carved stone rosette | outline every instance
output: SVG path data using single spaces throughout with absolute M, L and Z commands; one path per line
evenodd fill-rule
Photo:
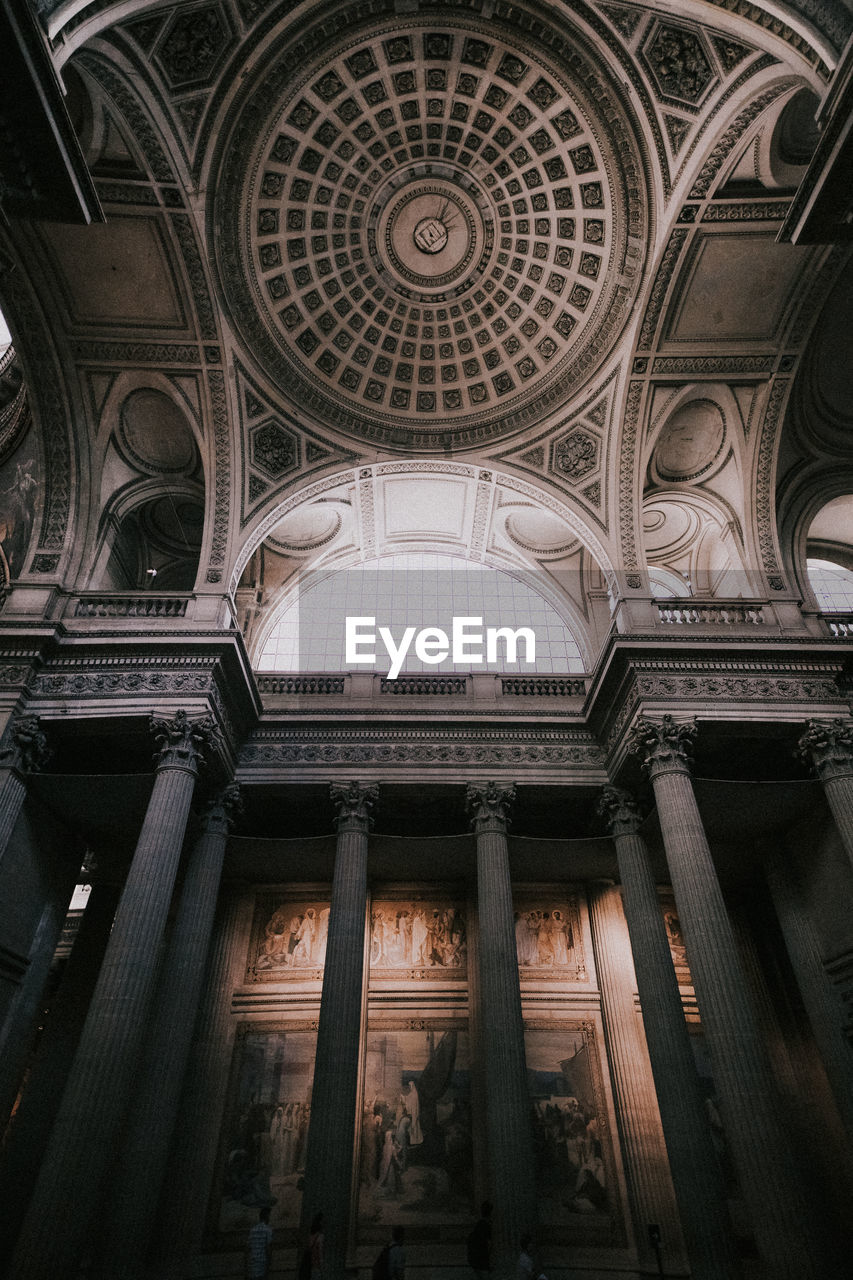
M 667 712 L 659 721 L 640 716 L 631 729 L 629 739 L 631 752 L 640 756 L 643 768 L 651 780 L 664 773 L 676 772 L 689 773 L 692 765 L 692 749 L 697 730 L 696 720 L 678 721 Z
M 805 763 L 813 767 L 819 778 L 824 782 L 836 778 L 853 776 L 853 722 L 839 716 L 830 721 L 812 720 L 808 721 L 806 730 L 799 740 L 796 753 Z
M 484 787 L 469 783 L 466 794 L 466 807 L 471 819 L 471 824 L 478 834 L 489 830 L 505 832 L 510 824 L 512 811 L 516 796 L 515 784 L 500 786 L 490 781 Z
M 191 719 L 185 710 L 179 709 L 172 718 L 159 717 L 152 715 L 150 719 L 150 728 L 157 744 L 155 755 L 157 772 L 171 768 L 187 770 L 195 774 L 205 761 L 205 755 L 213 749 L 221 736 L 219 730 L 211 716 L 207 716 Z
M 374 821 L 372 812 L 378 801 L 379 790 L 377 784 L 362 784 L 356 781 L 351 781 L 346 784 L 330 784 L 330 798 L 336 810 L 335 825 L 338 832 L 345 830 L 354 830 L 368 832 L 372 827 Z
M 0 766 L 14 769 L 20 773 L 36 773 L 44 768 L 52 754 L 47 741 L 47 737 L 41 729 L 38 717 L 34 715 L 21 715 L 14 718 L 7 729 L 4 742 L 0 749 Z
M 603 819 L 610 834 L 614 836 L 629 834 L 634 834 L 639 830 L 642 820 L 638 804 L 629 792 L 608 784 L 602 790 L 596 811 L 599 818 Z

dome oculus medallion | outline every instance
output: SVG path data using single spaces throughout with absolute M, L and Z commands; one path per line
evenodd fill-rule
M 413 18 L 408 26 L 374 27 L 357 41 L 319 49 L 300 78 L 273 70 L 248 97 L 223 157 L 217 220 L 220 270 L 236 322 L 267 373 L 302 410 L 347 432 L 393 447 L 425 449 L 468 445 L 522 428 L 534 417 L 559 409 L 601 361 L 616 340 L 638 280 L 645 221 L 640 170 L 626 122 L 604 82 L 565 37 L 554 37 L 564 56 L 535 59 L 517 50 L 499 24 L 433 27 Z M 587 101 L 572 85 L 596 83 L 599 100 Z

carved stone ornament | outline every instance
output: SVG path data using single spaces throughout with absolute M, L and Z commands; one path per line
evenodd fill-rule
M 155 755 L 158 771 L 167 768 L 181 768 L 196 772 L 200 764 L 204 763 L 204 754 L 214 747 L 221 733 L 210 715 L 191 720 L 185 710 L 179 709 L 171 719 L 161 718 L 151 715 L 150 728 L 158 745 Z
M 376 784 L 362 784 L 353 780 L 346 784 L 330 784 L 330 797 L 336 809 L 336 830 L 349 829 L 367 831 L 373 826 L 373 810 L 378 800 L 379 789 Z
M 603 787 L 597 807 L 597 815 L 603 819 L 611 835 L 616 836 L 637 833 L 642 820 L 638 804 L 634 798 L 628 791 L 609 785 Z
M 660 720 L 651 720 L 644 717 L 638 718 L 630 732 L 630 750 L 641 757 L 643 768 L 653 780 L 657 774 L 665 772 L 689 772 L 692 762 L 692 746 L 697 730 L 695 721 L 677 722 L 671 714 L 664 714 Z
M 201 816 L 203 828 L 208 831 L 226 834 L 243 811 L 243 803 L 240 785 L 233 781 L 208 800 L 203 809 Z
M 511 813 L 516 797 L 516 788 L 514 784 L 503 786 L 490 782 L 484 786 L 469 784 L 466 793 L 466 806 L 471 819 L 471 824 L 478 834 L 485 830 L 505 831 L 511 820 Z
M 804 733 L 798 742 L 797 753 L 802 760 L 813 767 L 822 782 L 836 778 L 853 776 L 853 722 L 838 716 L 830 721 L 810 720 Z
M 22 715 L 12 720 L 5 734 L 5 740 L 0 749 L 0 763 L 3 767 L 15 769 L 22 773 L 35 773 L 44 768 L 52 753 L 48 745 L 46 736 L 40 727 L 38 716 Z

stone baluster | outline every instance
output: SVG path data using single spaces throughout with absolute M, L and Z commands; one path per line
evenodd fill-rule
M 239 787 L 233 782 L 208 803 L 201 818 L 201 830 L 189 853 L 176 916 L 165 954 L 154 1010 L 149 1026 L 140 1082 L 124 1134 L 118 1163 L 111 1174 L 111 1202 L 104 1228 L 101 1269 L 105 1280 L 124 1280 L 141 1274 L 147 1253 L 173 1131 L 196 1018 L 230 826 L 241 807 Z
M 641 717 L 632 730 L 632 742 L 652 782 L 671 879 L 684 936 L 727 1138 L 733 1153 L 758 1248 L 776 1280 L 805 1280 L 818 1274 L 820 1265 L 817 1245 L 800 1211 L 801 1189 L 783 1127 L 783 1119 L 770 1064 L 749 999 L 731 925 L 693 791 L 690 773 L 692 744 L 697 725 L 677 722 L 670 714 L 656 721 Z
M 480 1048 L 486 1085 L 486 1124 L 491 1198 L 495 1207 L 495 1265 L 499 1273 L 512 1274 L 521 1235 L 534 1227 L 536 1219 L 536 1191 L 526 1062 L 507 835 L 516 788 L 491 784 L 468 786 L 467 803 L 476 835 L 478 927 L 477 982 L 479 1005 Z
M 325 1225 L 326 1273 L 330 1280 L 341 1280 L 345 1272 L 349 1209 L 357 1111 L 365 960 L 368 837 L 379 788 L 350 781 L 348 785 L 331 785 L 331 799 L 337 811 L 337 839 L 308 1136 L 302 1212 L 304 1231 L 316 1213 L 323 1212 Z
M 695 1280 L 725 1280 L 738 1274 L 731 1227 L 728 1218 L 724 1183 L 695 1062 L 661 908 L 640 826 L 640 811 L 630 794 L 614 787 L 604 787 L 598 811 L 607 822 L 614 841 L 646 1039 L 673 1182 L 690 1263 Z
M 653 1224 L 659 1228 L 662 1257 L 668 1270 L 684 1270 L 684 1250 L 650 1063 L 634 1001 L 635 974 L 620 890 L 610 882 L 590 884 L 588 897 L 594 953 L 601 999 L 606 1044 L 623 1152 L 634 1211 L 639 1256 L 646 1265 L 654 1261 L 648 1227 Z
M 821 783 L 848 858 L 853 862 L 853 721 L 838 717 L 830 721 L 810 720 L 798 744 L 798 753 L 805 762 L 813 767 Z
M 158 960 L 193 793 L 203 752 L 212 746 L 218 734 L 210 718 L 192 719 L 181 709 L 170 719 L 152 718 L 152 729 L 159 746 L 153 788 L 74 1062 L 11 1265 L 13 1280 L 61 1280 L 74 1274 L 92 1232 L 132 1091 L 156 980 Z

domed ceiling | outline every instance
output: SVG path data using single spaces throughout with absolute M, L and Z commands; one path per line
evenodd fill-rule
M 233 128 L 222 144 L 214 216 L 219 271 L 234 322 L 270 378 L 302 414 L 385 447 L 422 450 L 469 446 L 522 428 L 567 402 L 612 349 L 637 289 L 646 242 L 646 200 L 639 156 L 627 118 L 601 67 L 564 34 L 538 23 L 538 39 L 504 24 L 393 18 L 353 29 L 351 16 L 342 11 L 335 31 L 319 23 L 290 46 L 282 37 L 236 108 Z

